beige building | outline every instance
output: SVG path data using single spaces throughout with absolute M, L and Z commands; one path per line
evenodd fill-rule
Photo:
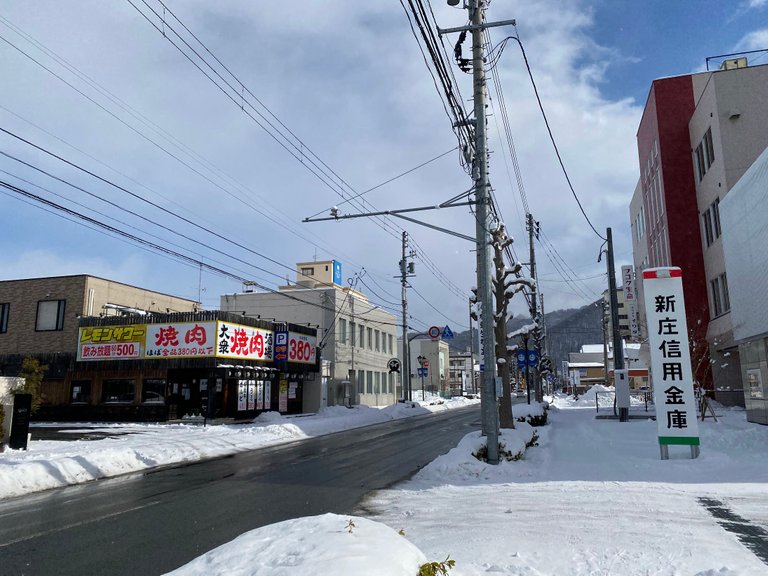
M 221 296 L 220 303 L 221 310 L 258 318 L 309 325 L 318 328 L 319 347 L 322 361 L 323 387 L 318 389 L 316 398 L 305 398 L 305 403 L 318 409 L 327 405 L 341 405 L 360 404 L 381 406 L 395 403 L 399 397 L 397 373 L 389 373 L 388 361 L 397 356 L 397 319 L 392 314 L 369 302 L 365 294 L 349 286 L 343 286 L 340 262 L 332 260 L 328 261 L 296 263 L 296 283 L 280 286 L 276 292 L 246 292 Z
M 695 75 L 693 81 L 696 108 L 689 122 L 689 133 L 693 156 L 697 200 L 700 216 L 701 238 L 709 304 L 710 319 L 706 334 L 709 345 L 713 377 L 716 387 L 721 390 L 738 390 L 742 388 L 739 348 L 734 336 L 729 287 L 722 237 L 723 232 L 719 211 L 719 204 L 768 145 L 768 116 L 765 112 L 765 103 L 768 96 L 768 66 L 747 67 L 747 62 L 744 58 L 732 61 L 737 68 Z M 736 281 L 747 281 L 747 278 L 737 278 Z
M 66 276 L 0 281 L 0 356 L 37 354 L 72 353 L 78 348 L 78 318 L 88 316 L 110 316 L 143 315 L 150 313 L 195 312 L 199 306 L 197 302 L 89 275 Z

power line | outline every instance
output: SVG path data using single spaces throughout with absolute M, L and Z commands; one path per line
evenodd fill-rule
M 300 140 L 259 100 L 253 94 L 189 29 L 183 22 L 160 1 L 164 13 L 162 16 L 144 0 L 141 1 L 163 23 L 161 28 L 131 0 L 126 0 L 188 60 L 234 103 L 298 161 L 344 200 L 356 205 L 359 210 L 363 211 L 367 209 L 365 201 L 360 204 L 357 191 L 331 169 L 307 146 Z M 227 80 L 196 50 L 187 42 L 165 18 L 166 13 L 170 14 L 195 40 L 229 75 L 240 88 L 240 92 Z M 171 31 L 180 41 L 234 93 L 229 92 L 208 73 L 165 32 Z M 422 251 L 429 271 L 445 286 L 455 293 L 461 291 L 447 279 Z M 378 226 L 393 237 L 397 236 L 396 230 L 404 230 L 386 217 L 373 219 Z M 293 137 L 287 136 L 245 97 L 246 93 L 251 97 Z M 245 110 L 246 106 L 257 114 L 274 132 L 270 130 L 249 112 Z M 329 180 L 324 179 L 316 171 L 309 168 L 302 158 L 304 158 Z M 461 99 L 452 94 L 453 103 L 461 109 Z M 353 193 L 353 199 L 345 196 L 344 187 Z M 319 166 L 307 153 L 318 160 Z M 334 182 L 333 178 L 338 179 L 339 183 Z M 329 184 L 328 180 L 332 181 L 334 185 Z M 372 204 L 367 205 L 375 208 Z
M 520 47 L 537 102 L 543 118 L 552 144 L 562 171 L 573 196 L 577 203 L 582 214 L 592 230 L 602 240 L 606 240 L 596 229 L 587 215 L 575 190 L 566 169 L 546 115 L 538 90 L 522 43 L 518 35 L 510 38 L 515 39 Z

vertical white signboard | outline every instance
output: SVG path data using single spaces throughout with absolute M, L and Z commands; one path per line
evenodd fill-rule
M 621 267 L 622 274 L 624 295 L 627 308 L 630 332 L 630 336 L 634 339 L 638 339 L 640 335 L 637 311 L 637 295 L 633 268 L 630 264 Z
M 697 410 L 693 387 L 693 376 L 691 364 L 682 282 L 682 271 L 679 267 L 650 268 L 643 272 L 643 288 L 648 327 L 652 377 L 658 429 L 658 441 L 661 448 L 662 459 L 668 458 L 668 445 L 690 445 L 692 457 L 698 456 L 699 439 L 697 420 Z

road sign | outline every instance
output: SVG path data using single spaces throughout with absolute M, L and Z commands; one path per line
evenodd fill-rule
M 428 330 L 428 334 L 432 340 L 436 340 L 440 338 L 441 330 L 438 326 L 431 326 Z
M 447 340 L 455 338 L 454 337 L 454 335 L 452 331 L 448 325 L 447 325 L 443 328 L 442 333 L 442 338 Z
M 400 372 L 401 364 L 399 359 L 397 358 L 393 358 L 389 360 L 388 364 L 389 372 L 395 372 L 399 373 Z
M 518 350 L 516 354 L 517 364 L 518 368 L 524 368 L 528 357 L 527 352 L 527 350 L 523 349 L 522 350 Z
M 422 361 L 422 365 L 424 368 L 428 368 L 430 364 L 429 360 L 425 359 Z
M 420 377 L 427 377 L 428 375 L 428 368 L 418 368 L 417 371 L 417 375 Z
M 288 351 L 289 331 L 275 331 L 274 350 L 274 360 L 284 362 L 288 360 Z
M 535 350 L 528 350 L 528 363 L 529 367 L 535 367 L 537 363 L 538 359 L 538 352 Z

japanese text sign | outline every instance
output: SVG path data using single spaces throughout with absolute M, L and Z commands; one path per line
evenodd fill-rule
M 214 355 L 216 343 L 216 322 L 182 323 L 172 323 L 151 324 L 147 326 L 146 345 L 146 358 L 150 359 L 154 358 L 193 357 L 206 357 Z
M 638 338 L 640 335 L 639 324 L 637 314 L 637 295 L 633 267 L 630 265 L 626 265 L 621 268 L 625 301 L 627 307 L 630 332 L 631 338 Z
M 79 335 L 77 355 L 77 361 L 137 359 L 143 358 L 147 325 L 143 324 L 133 325 L 83 327 L 79 328 Z
M 273 357 L 273 332 L 259 328 L 219 321 L 216 330 L 216 350 L 215 355 L 219 357 L 271 361 Z
M 652 376 L 657 417 L 659 445 L 699 445 L 696 404 L 695 399 L 683 291 L 681 269 L 676 267 L 646 269 L 643 273 L 643 288 L 648 328 Z
M 305 364 L 316 364 L 317 341 L 316 337 L 303 334 L 299 334 L 294 332 L 289 332 L 288 339 L 288 361 Z

